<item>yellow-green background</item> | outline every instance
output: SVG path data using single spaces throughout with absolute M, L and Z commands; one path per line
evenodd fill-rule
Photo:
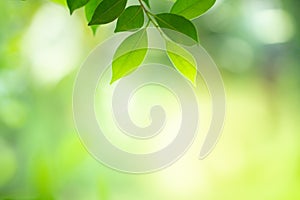
M 136 175 L 123 174 L 105 167 L 92 158 L 82 145 L 77 135 L 72 115 L 72 91 L 77 71 L 89 52 L 101 41 L 113 34 L 114 25 L 102 26 L 94 37 L 86 23 L 83 10 L 79 10 L 71 17 L 66 7 L 47 1 L 30 0 L 26 1 L 12 0 L 0 0 L 0 190 L 0 199 L 65 199 L 152 200 L 156 199 L 193 200 L 246 199 L 253 200 L 300 200 L 300 94 L 300 32 L 299 14 L 300 0 L 274 0 L 262 1 L 222 0 L 208 13 L 194 21 L 198 28 L 201 42 L 220 68 L 226 89 L 227 101 L 227 114 L 223 134 L 218 144 L 210 156 L 200 162 L 197 158 L 205 132 L 205 127 L 188 153 L 176 163 L 170 167 L 154 174 Z M 152 0 L 154 12 L 167 11 L 171 3 L 166 0 Z M 209 104 L 204 99 L 202 103 L 204 114 L 209 108 Z

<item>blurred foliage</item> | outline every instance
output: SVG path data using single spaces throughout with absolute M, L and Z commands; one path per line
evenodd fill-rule
M 71 17 L 67 8 L 45 0 L 30 0 L 26 1 L 2 0 L 0 4 L 0 11 L 2 15 L 0 19 L 0 182 L 0 199 L 107 199 L 111 200 L 160 199 L 204 199 L 208 200 L 227 199 L 252 199 L 273 200 L 300 199 L 300 128 L 299 124 L 300 88 L 300 37 L 299 10 L 300 4 L 299 0 L 265 1 L 219 0 L 211 11 L 194 21 L 198 28 L 201 42 L 221 69 L 226 88 L 228 105 L 227 118 L 223 135 L 213 153 L 203 161 L 196 160 L 201 141 L 196 140 L 195 145 L 185 157 L 172 166 L 160 172 L 138 176 L 119 173 L 101 165 L 88 154 L 77 136 L 72 116 L 72 89 L 76 74 L 82 61 L 95 46 L 113 33 L 114 26 L 100 26 L 95 37 L 86 25 L 82 8 Z M 152 8 L 158 11 L 168 7 L 170 2 L 166 1 L 154 1 Z M 271 20 L 274 13 L 289 29 L 282 30 L 279 21 Z M 62 48 L 67 48 L 62 57 L 54 53 Z M 266 20 L 270 27 L 257 27 Z M 47 61 L 42 55 L 50 49 L 53 54 L 46 54 Z M 275 40 L 263 40 L 265 34 Z M 65 62 L 76 58 L 76 62 Z M 54 0 L 65 5 L 64 1 Z M 42 67 L 39 63 L 45 63 Z

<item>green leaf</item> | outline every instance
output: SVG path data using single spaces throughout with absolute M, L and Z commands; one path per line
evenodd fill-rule
M 142 27 L 144 23 L 144 15 L 143 10 L 141 6 L 130 6 L 132 7 L 128 7 L 121 15 L 118 19 L 117 24 L 115 31 L 116 32 L 126 31 L 136 29 L 138 29 Z
M 69 8 L 70 12 L 71 15 L 74 11 L 75 10 L 82 7 L 88 3 L 90 1 L 88 0 L 67 0 L 67 4 Z
M 98 6 L 103 0 L 91 0 L 86 4 L 85 8 L 85 12 L 86 18 L 89 22 L 91 20 L 95 11 Z
M 127 0 L 103 0 L 97 7 L 90 22 L 89 21 L 89 25 L 106 24 L 111 22 L 118 18 L 122 13 L 124 10 L 127 3 Z
M 166 47 L 168 56 L 176 69 L 185 77 L 189 80 L 195 85 L 196 83 L 197 70 L 197 66 L 196 62 L 193 57 L 187 50 L 180 46 L 170 41 L 167 41 L 166 43 Z
M 149 0 L 143 0 L 148 7 L 150 8 L 150 5 Z
M 155 15 L 156 20 L 159 26 L 169 38 L 178 43 L 180 43 L 188 45 L 192 45 L 198 42 L 198 36 L 196 28 L 193 23 L 189 20 L 181 16 L 175 14 L 167 13 L 163 13 L 161 14 Z M 180 35 L 183 34 L 187 36 L 189 36 L 185 38 Z M 176 34 L 176 32 L 182 33 L 180 34 Z M 174 31 L 170 31 L 167 29 L 170 29 Z
M 142 63 L 147 53 L 148 43 L 148 38 L 146 29 L 143 29 L 133 34 L 124 40 L 118 48 L 114 56 L 114 58 L 112 64 L 112 75 L 111 84 L 117 80 L 123 77 L 128 75 L 137 69 Z
M 91 21 L 92 18 L 95 11 L 98 6 L 103 0 L 90 0 L 89 3 L 86 4 L 85 8 L 85 12 L 86 18 L 88 22 Z M 90 26 L 92 30 L 94 35 L 95 35 L 97 30 L 99 26 L 97 25 L 94 25 Z
M 173 6 L 171 10 L 171 13 L 177 14 L 183 16 L 188 19 L 192 19 L 198 17 L 204 13 L 208 10 L 215 4 L 216 0 L 177 0 Z
M 66 6 L 64 5 L 66 5 L 66 1 L 64 0 L 51 0 L 52 2 Z M 22 0 L 24 1 L 26 0 Z

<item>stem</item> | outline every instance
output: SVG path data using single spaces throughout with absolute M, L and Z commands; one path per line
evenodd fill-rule
M 142 8 L 146 14 L 149 20 L 147 26 L 146 24 L 146 28 L 148 26 L 150 22 L 154 25 L 164 39 L 166 39 L 164 34 L 159 27 L 159 26 L 156 21 L 152 18 L 152 15 L 155 19 L 155 15 L 149 11 L 143 3 L 142 0 L 138 0 Z
M 155 21 L 151 18 L 151 15 L 153 15 L 146 7 L 143 3 L 142 0 L 138 0 L 142 8 L 146 14 L 148 18 L 155 27 L 159 27 L 158 26 Z

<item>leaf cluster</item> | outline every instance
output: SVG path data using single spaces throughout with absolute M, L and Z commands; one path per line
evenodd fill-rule
M 196 28 L 191 20 L 198 17 L 214 6 L 215 0 L 177 0 L 173 5 L 170 11 L 165 13 L 154 14 L 151 10 L 151 0 L 136 0 L 136 5 L 127 6 L 129 0 L 66 0 L 71 14 L 78 8 L 85 7 L 85 11 L 88 24 L 95 32 L 99 25 L 110 23 L 117 20 L 115 32 L 130 31 L 134 33 L 124 40 L 115 52 L 114 59 L 112 63 L 112 76 L 111 83 L 123 77 L 128 75 L 137 69 L 143 62 L 148 50 L 148 42 L 147 27 L 151 24 L 157 28 L 166 42 L 166 52 L 174 67 L 184 76 L 193 83 L 195 83 L 197 73 L 196 64 L 193 57 L 182 45 L 191 45 L 199 42 Z M 195 42 L 188 43 L 170 32 L 170 30 L 184 35 Z

